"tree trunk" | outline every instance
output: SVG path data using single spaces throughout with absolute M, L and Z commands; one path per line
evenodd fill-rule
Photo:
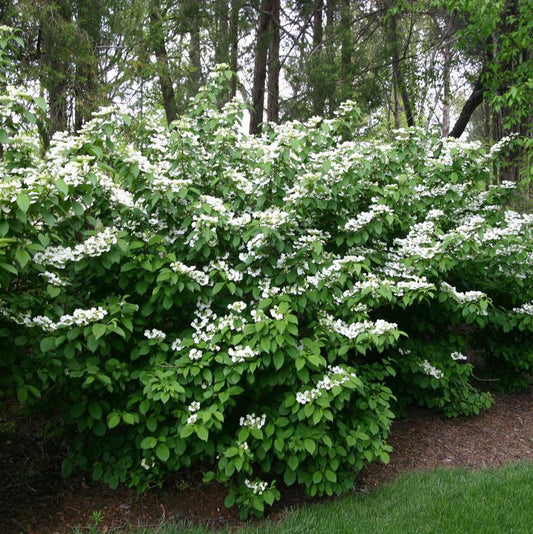
M 230 49 L 230 61 L 229 59 L 230 69 L 233 71 L 234 75 L 231 82 L 230 99 L 235 98 L 237 93 L 237 82 L 239 38 L 239 20 L 240 10 L 242 6 L 242 0 L 231 0 L 231 9 L 229 33 Z
M 68 130 L 68 91 L 71 75 L 69 50 L 72 44 L 72 15 L 69 4 L 64 0 L 55 4 L 53 8 L 43 10 L 41 14 L 40 26 L 41 82 L 48 94 L 48 110 L 49 114 L 48 131 L 43 140 L 46 148 L 49 139 L 55 132 Z
M 270 15 L 272 11 L 272 0 L 262 0 L 261 2 L 257 28 L 257 32 L 255 50 L 254 73 L 252 92 L 252 109 L 250 115 L 250 121 L 249 130 L 250 134 L 255 134 L 260 133 L 263 118 L 265 85 L 267 66 L 267 59 L 269 43 L 269 34 L 268 30 L 269 26 Z
M 151 0 L 150 7 L 150 33 L 152 44 L 152 49 L 156 58 L 156 65 L 166 118 L 169 125 L 177 116 L 177 105 L 171 76 L 168 56 L 166 48 L 165 37 L 162 18 L 160 0 Z
M 269 21 L 269 39 L 268 62 L 268 72 L 267 89 L 268 93 L 267 110 L 267 122 L 279 123 L 279 85 L 280 63 L 279 55 L 280 51 L 280 0 L 272 0 L 271 5 L 271 11 Z
M 230 14 L 230 9 L 227 0 L 218 0 L 215 9 L 217 29 L 215 52 L 215 64 L 229 63 L 229 30 L 228 21 Z
M 476 82 L 473 90 L 470 96 L 463 106 L 459 117 L 449 135 L 450 137 L 459 138 L 463 133 L 472 115 L 477 107 L 482 103 L 484 96 L 484 91 L 480 76 Z
M 349 97 L 351 89 L 352 83 L 351 75 L 352 69 L 353 43 L 353 37 L 351 29 L 351 21 L 350 0 L 342 0 L 341 13 L 341 73 L 340 86 L 341 98 L 345 99 Z
M 399 50 L 399 39 L 397 23 L 397 16 L 395 12 L 389 16 L 389 30 L 391 50 L 391 56 L 393 83 L 402 100 L 405 115 L 407 124 L 410 128 L 415 125 L 413 109 L 410 97 L 407 88 L 401 66 L 401 62 Z
M 335 66 L 335 57 L 336 53 L 335 38 L 336 31 L 335 26 L 335 16 L 337 4 L 337 0 L 326 0 L 326 14 L 325 37 L 325 60 L 329 66 Z M 330 114 L 337 108 L 336 88 L 336 83 L 337 73 L 332 71 L 325 95 L 324 109 L 327 101 L 328 105 L 328 110 Z
M 200 37 L 199 26 L 192 22 L 190 34 L 190 48 L 189 53 L 190 69 L 190 80 L 191 84 L 190 91 L 190 96 L 195 96 L 200 87 L 202 79 L 201 53 L 200 44 Z
M 442 136 L 444 137 L 448 136 L 450 129 L 450 102 L 451 98 L 450 77 L 451 50 L 450 49 L 449 43 L 446 43 L 442 51 L 443 61 L 443 98 L 442 121 Z
M 76 67 L 75 98 L 75 130 L 78 131 L 84 123 L 90 120 L 92 113 L 97 109 L 99 102 L 100 85 L 98 79 L 98 60 L 96 51 L 101 39 L 101 27 L 103 15 L 102 10 L 102 2 L 98 0 L 78 0 L 78 11 L 77 15 L 80 38 L 82 40 L 84 53 L 79 56 Z
M 323 35 L 323 0 L 314 0 L 313 7 L 313 53 L 316 57 L 318 62 L 322 59 Z M 316 78 L 311 89 L 311 96 L 313 107 L 313 113 L 318 116 L 323 116 L 325 108 L 325 97 L 324 88 L 318 84 Z

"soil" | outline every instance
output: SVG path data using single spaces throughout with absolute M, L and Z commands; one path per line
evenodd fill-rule
M 161 488 L 150 489 L 142 495 L 127 489 L 113 490 L 80 474 L 65 480 L 60 475 L 62 451 L 57 444 L 42 437 L 41 425 L 34 420 L 22 418 L 13 406 L 0 415 L 0 533 L 48 534 L 70 532 L 75 528 L 87 529 L 97 521 L 102 532 L 125 532 L 134 527 L 156 527 L 166 522 L 176 522 L 186 519 L 213 527 L 241 526 L 236 510 L 224 507 L 225 488 L 214 483 L 203 484 L 201 472 L 178 473 Z M 447 419 L 416 407 L 411 408 L 405 417 L 394 422 L 389 442 L 394 448 L 389 465 L 373 464 L 357 475 L 354 492 L 367 492 L 405 472 L 456 466 L 474 469 L 497 466 L 507 462 L 533 459 L 533 386 L 528 391 L 512 394 L 496 394 L 492 408 L 473 418 Z M 275 505 L 270 514 L 271 518 L 282 517 L 286 506 L 294 507 L 308 501 L 299 490 L 282 490 L 282 502 Z

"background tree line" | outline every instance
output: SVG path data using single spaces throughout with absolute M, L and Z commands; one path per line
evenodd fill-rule
M 227 63 L 237 74 L 225 98 L 229 100 L 238 94 L 250 104 L 250 132 L 258 133 L 264 123 L 303 119 L 314 115 L 331 116 L 345 99 L 357 101 L 370 131 L 384 133 L 403 126 L 440 127 L 443 136 L 461 137 L 467 128 L 471 137 L 494 142 L 511 133 L 521 134 L 523 140 L 512 145 L 517 155 L 527 153 L 527 139 L 532 134 L 533 68 L 530 39 L 533 34 L 533 0 L 256 0 L 0 0 L 0 23 L 18 28 L 26 46 L 14 51 L 9 81 L 32 87 L 48 100 L 47 114 L 38 121 L 44 148 L 55 131 L 79 129 L 99 106 L 121 102 L 142 116 L 155 108 L 162 108 L 169 123 L 185 110 L 189 98 L 196 93 L 216 63 Z M 520 166 L 512 165 L 505 173 L 516 180 Z

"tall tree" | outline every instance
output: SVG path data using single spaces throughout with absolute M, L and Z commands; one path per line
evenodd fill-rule
M 260 132 L 263 120 L 264 106 L 265 84 L 267 69 L 267 63 L 269 43 L 269 26 L 273 4 L 273 0 L 261 0 L 258 19 L 256 35 L 253 85 L 252 90 L 252 108 L 250 114 L 250 119 L 249 130 L 250 134 L 256 134 Z
M 272 0 L 270 13 L 268 30 L 269 36 L 268 59 L 268 68 L 267 89 L 268 93 L 267 106 L 267 122 L 279 122 L 279 87 L 280 65 L 280 0 Z
M 166 40 L 163 22 L 160 0 L 150 0 L 150 34 L 153 50 L 157 64 L 157 71 L 165 113 L 168 124 L 177 118 L 177 110 L 176 99 L 170 72 L 170 68 L 168 55 L 166 47 Z
M 101 44 L 101 33 L 103 18 L 103 0 L 76 0 L 77 21 L 79 38 L 82 50 L 76 61 L 76 80 L 74 89 L 75 109 L 75 129 L 79 130 L 83 123 L 87 122 L 102 100 L 102 85 L 98 79 L 99 65 L 97 49 Z

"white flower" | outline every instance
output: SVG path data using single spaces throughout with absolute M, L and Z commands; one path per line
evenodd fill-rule
M 142 467 L 147 470 L 148 470 L 154 467 L 155 465 L 155 461 L 152 460 L 149 464 L 146 458 L 143 458 L 141 461 L 141 467 Z
M 48 283 L 51 285 L 58 286 L 58 287 L 65 286 L 67 283 L 63 280 L 56 274 L 48 271 L 46 271 L 42 273 L 39 273 L 39 276 L 42 276 L 46 278 Z
M 240 418 L 240 427 L 246 427 L 250 428 L 261 429 L 265 425 L 266 421 L 266 414 L 262 414 L 261 416 L 257 416 L 253 413 Z
M 189 416 L 187 420 L 187 424 L 193 424 L 197 421 L 198 417 L 198 413 L 195 412 L 190 415 Z
M 200 408 L 200 402 L 198 401 L 194 401 L 189 405 L 188 410 L 191 412 L 197 412 Z
M 227 306 L 227 309 L 231 311 L 240 312 L 244 311 L 246 309 L 247 305 L 245 302 L 241 301 L 235 301 Z
M 209 276 L 193 267 L 185 265 L 184 263 L 178 261 L 170 263 L 170 269 L 171 269 L 179 274 L 182 274 L 189 277 L 192 280 L 203 286 L 208 285 L 209 283 Z
M 192 361 L 199 360 L 202 358 L 203 354 L 201 350 L 194 348 L 189 351 L 189 359 L 194 360 Z
M 177 352 L 181 351 L 184 347 L 182 345 L 182 340 L 179 338 L 178 338 L 174 340 L 171 345 L 171 349 L 176 352 Z
M 430 376 L 432 376 L 437 379 L 440 379 L 444 377 L 444 372 L 430 364 L 427 360 L 424 360 L 420 365 L 425 373 Z
M 162 341 L 166 338 L 166 334 L 160 330 L 153 328 L 155 329 L 149 330 L 145 330 L 144 332 L 144 336 L 148 339 L 154 339 L 158 341 Z
M 240 345 L 228 348 L 228 353 L 233 363 L 242 363 L 248 359 L 252 358 L 258 355 L 258 353 L 248 346 L 244 347 Z
M 356 374 L 352 372 L 349 372 L 339 366 L 328 366 L 328 372 L 312 389 L 296 393 L 296 401 L 300 404 L 304 405 L 321 396 L 323 392 L 328 391 L 337 386 L 341 386 L 350 380 L 356 378 Z
M 263 481 L 250 481 L 249 479 L 245 479 L 245 484 L 249 489 L 253 491 L 254 494 L 259 495 L 263 494 L 264 492 L 268 487 L 268 483 Z
M 39 252 L 34 255 L 33 262 L 44 265 L 51 265 L 58 268 L 64 267 L 66 263 L 73 261 L 75 262 L 80 260 L 85 256 L 95 257 L 109 251 L 113 245 L 118 242 L 118 230 L 115 228 L 106 228 L 98 234 L 91 236 L 81 243 L 72 248 L 68 247 L 48 247 L 43 252 Z
M 522 306 L 513 308 L 514 313 L 518 313 L 526 315 L 533 315 L 533 302 L 529 303 L 524 303 Z
M 455 352 L 451 353 L 451 358 L 456 361 L 461 360 L 467 360 L 468 358 L 460 352 Z
M 284 315 L 279 310 L 279 306 L 276 306 L 270 309 L 270 313 L 272 317 L 273 318 L 277 320 L 282 320 L 284 319 Z

